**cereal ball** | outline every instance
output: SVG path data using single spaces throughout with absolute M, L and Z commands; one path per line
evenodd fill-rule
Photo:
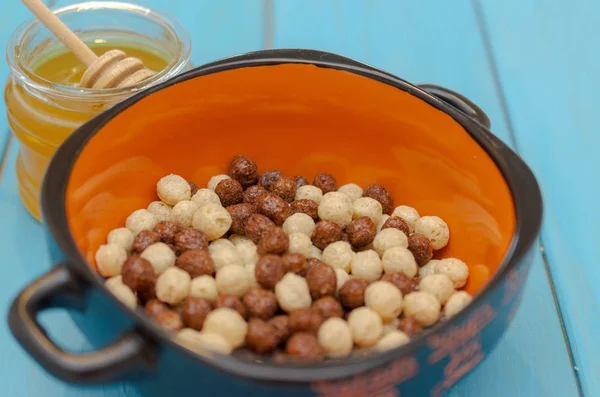
M 220 245 L 208 251 L 211 257 L 214 264 L 215 269 L 217 272 L 227 265 L 242 267 L 243 263 L 242 259 L 238 253 L 238 250 L 234 247 Z
M 182 230 L 179 225 L 173 222 L 169 221 L 162 221 L 158 223 L 154 229 L 154 232 L 157 233 L 161 241 L 169 245 L 176 246 L 176 238 L 177 234 Z
M 209 302 L 213 302 L 217 299 L 218 293 L 216 282 L 214 278 L 210 276 L 206 275 L 205 276 L 195 277 L 191 282 L 189 296 L 193 297 L 204 298 L 208 300 Z
M 271 291 L 260 288 L 253 288 L 243 297 L 243 302 L 248 312 L 250 317 L 257 317 L 261 319 L 266 320 L 274 316 L 278 308 L 277 299 L 274 293 Z
M 375 236 L 373 242 L 373 246 L 375 250 L 381 257 L 385 251 L 393 247 L 398 247 L 408 248 L 408 238 L 404 233 L 397 229 L 391 228 L 383 229 Z
M 327 355 L 335 357 L 343 357 L 349 355 L 352 351 L 354 343 L 353 340 L 352 333 L 348 324 L 342 318 L 330 318 L 323 323 L 319 329 L 318 334 L 318 341 Z
M 132 244 L 132 248 L 133 252 L 141 253 L 148 247 L 153 244 L 160 242 L 160 235 L 153 231 L 145 230 L 141 230 L 135 237 Z
M 256 265 L 254 264 L 248 264 L 243 267 L 246 271 L 249 282 L 251 288 L 260 288 L 261 286 L 256 279 L 255 271 Z
M 381 352 L 391 350 L 401 346 L 409 342 L 411 338 L 406 334 L 399 331 L 392 331 L 386 335 L 381 338 L 373 347 L 375 351 Z
M 434 296 L 439 300 L 442 305 L 445 304 L 450 297 L 455 291 L 453 282 L 447 275 L 443 274 L 433 274 L 425 277 L 420 281 L 419 286 L 419 290 L 425 292 L 429 293 Z
M 353 215 L 352 207 L 348 200 L 342 197 L 336 196 L 342 193 L 332 192 L 324 195 L 319 205 L 318 214 L 321 219 L 332 221 L 338 224 L 341 228 L 345 228 L 352 220 L 352 213 Z
M 216 204 L 208 204 L 200 208 L 194 215 L 192 222 L 194 228 L 200 230 L 205 234 L 209 241 L 216 240 L 225 234 L 229 229 L 232 223 L 232 219 L 227 210 L 221 206 Z
M 320 249 L 313 245 L 311 248 L 311 254 L 310 258 L 322 260 L 322 252 Z
M 317 333 L 320 326 L 323 321 L 323 319 L 320 314 L 314 311 L 309 308 L 301 308 L 292 310 L 289 314 L 289 325 L 290 333 L 293 334 L 297 332 L 306 332 Z
M 288 251 L 291 253 L 298 253 L 303 255 L 306 257 L 310 257 L 312 254 L 312 243 L 309 237 L 302 233 L 293 233 L 289 235 L 289 246 Z
M 295 197 L 296 191 L 296 182 L 294 178 L 288 177 L 281 175 L 273 184 L 270 191 L 274 194 L 280 197 L 285 201 L 289 203 L 293 201 Z
M 353 310 L 348 317 L 347 322 L 351 331 L 354 343 L 360 347 L 369 347 L 374 345 L 379 339 L 383 331 L 383 324 L 380 316 L 374 311 L 366 307 L 360 307 Z
M 267 190 L 270 191 L 272 187 L 272 186 L 275 182 L 282 174 L 280 171 L 276 170 L 270 170 L 265 172 L 259 177 L 258 184 L 263 187 Z
M 383 269 L 381 260 L 375 251 L 371 250 L 362 251 L 355 254 L 351 262 L 351 272 L 353 276 L 369 281 L 369 282 L 379 280 L 382 274 Z
M 256 205 L 256 200 L 263 195 L 269 192 L 262 186 L 260 185 L 254 185 L 249 187 L 248 187 L 243 194 L 243 202 L 251 205 L 255 207 Z
M 325 263 L 320 260 L 314 258 L 310 258 L 308 259 L 307 260 L 307 270 L 315 266 L 319 265 L 323 265 Z
M 420 291 L 408 293 L 404 298 L 404 312 L 407 317 L 412 317 L 421 325 L 426 327 L 431 325 L 438 321 L 440 314 L 441 306 L 439 300 L 433 295 L 429 293 Z
M 287 342 L 285 351 L 289 355 L 310 360 L 318 360 L 322 358 L 324 354 L 324 352 L 315 335 L 311 333 L 299 332 L 290 337 Z
M 250 350 L 260 354 L 274 351 L 278 344 L 278 334 L 274 327 L 262 319 L 254 318 L 249 321 L 246 336 L 246 344 Z
M 382 230 L 383 226 L 385 223 L 390 217 L 390 215 L 384 214 L 383 214 L 380 221 L 377 225 L 377 233 L 378 233 Z
M 257 248 L 253 241 L 247 237 L 237 235 L 233 235 L 230 239 L 234 244 L 237 251 L 238 255 L 241 259 L 243 264 L 246 265 L 254 264 L 258 261 L 259 257 L 257 253 Z
M 144 250 L 140 256 L 144 259 L 148 260 L 152 265 L 156 273 L 156 274 L 160 274 L 170 267 L 174 266 L 176 259 L 175 253 L 173 251 L 167 244 L 160 242 L 153 244 Z
M 197 193 L 199 189 L 200 189 L 198 185 L 192 182 L 187 181 L 190 187 L 191 195 L 193 198 L 193 195 Z
M 147 206 L 147 211 L 154 215 L 158 222 L 166 221 L 169 220 L 172 209 L 169 205 L 161 201 L 154 201 Z
M 306 278 L 312 298 L 317 299 L 324 296 L 334 296 L 336 291 L 337 279 L 333 267 L 325 264 L 318 264 L 320 265 L 313 266 L 307 271 Z
M 169 310 L 169 306 L 155 299 L 154 299 L 147 301 L 144 308 L 147 313 L 152 316 L 164 311 Z
M 376 200 L 372 198 L 368 197 L 363 197 L 356 199 L 353 203 L 352 207 L 353 215 L 353 219 L 357 219 L 363 217 L 367 217 L 371 219 L 374 225 L 378 224 L 381 219 L 382 215 L 382 207 L 380 203 Z
M 232 224 L 230 228 L 231 231 L 237 234 L 245 234 L 245 229 L 246 223 L 249 217 L 255 212 L 254 208 L 251 204 L 245 203 L 238 204 L 232 205 L 226 208 L 229 213 L 232 220 Z
M 222 205 L 218 195 L 214 191 L 214 190 L 203 188 L 197 191 L 191 198 L 191 201 L 195 203 L 199 208 L 204 206 L 208 204 L 213 204 Z
M 116 276 L 109 279 L 105 281 L 105 286 L 113 295 L 130 309 L 135 309 L 137 305 L 137 298 L 135 294 L 127 285 L 123 284 L 120 276 Z
M 323 193 L 333 192 L 338 189 L 336 179 L 332 175 L 325 173 L 320 173 L 314 176 L 313 185 L 323 191 Z
M 173 207 L 170 218 L 171 221 L 185 228 L 191 227 L 192 223 L 193 216 L 199 207 L 192 201 L 184 200 L 179 202 Z
M 170 267 L 160 274 L 156 282 L 156 294 L 158 299 L 163 302 L 173 305 L 177 304 L 187 297 L 189 295 L 191 279 L 190 275 L 186 272 L 176 267 Z
M 447 245 L 449 240 L 450 234 L 448 226 L 441 218 L 434 216 L 423 216 L 415 223 L 415 232 L 423 235 L 430 240 L 431 247 L 435 250 L 439 250 Z
M 103 277 L 112 277 L 121 274 L 123 262 L 127 259 L 127 253 L 122 246 L 115 244 L 108 244 L 104 245 L 101 245 L 96 252 L 95 256 L 96 264 L 98 271 Z
M 215 276 L 218 291 L 222 294 L 230 294 L 241 297 L 249 291 L 250 285 L 245 269 L 241 266 L 237 265 L 226 265 L 217 271 L 216 278 Z
M 174 341 L 186 348 L 199 354 L 206 355 L 210 352 L 213 352 L 221 354 L 228 355 L 232 352 L 233 348 L 227 341 L 226 339 L 219 335 L 213 333 L 199 332 L 190 328 L 186 328 L 179 331 L 175 337 Z
M 207 185 L 207 188 L 212 191 L 215 191 L 218 184 L 222 181 L 231 178 L 227 175 L 222 174 L 214 176 L 212 176 Z
M 286 312 L 290 312 L 295 309 L 302 308 L 306 308 L 311 306 L 312 302 L 310 291 L 306 280 L 302 277 L 288 272 L 275 286 L 275 293 L 280 307 Z
M 350 265 L 353 258 L 355 254 L 351 247 L 349 243 L 342 241 L 338 241 L 328 245 L 323 251 L 322 256 L 322 261 L 335 268 L 343 269 L 347 272 L 351 271 L 350 270 Z
M 265 233 L 257 246 L 257 253 L 261 256 L 268 254 L 283 254 L 288 250 L 289 246 L 289 238 L 287 234 L 280 227 L 272 228 Z
M 162 328 L 169 332 L 175 332 L 181 330 L 183 327 L 183 323 L 180 315 L 176 311 L 169 309 L 156 313 L 150 315 L 151 319 L 155 322 Z
M 245 229 L 245 233 L 255 244 L 259 242 L 264 234 L 270 229 L 275 227 L 275 224 L 270 219 L 263 215 L 259 214 L 252 214 L 248 219 L 246 223 Z
M 259 259 L 255 266 L 255 277 L 258 283 L 263 287 L 267 289 L 271 289 L 275 288 L 276 284 L 282 279 L 285 274 L 282 258 L 275 255 L 265 255 Z
M 181 318 L 185 326 L 199 331 L 201 331 L 206 317 L 212 310 L 212 304 L 205 298 L 190 297 L 186 298 L 181 307 Z
M 447 301 L 444 307 L 444 313 L 447 318 L 451 317 L 455 315 L 463 309 L 472 301 L 472 297 L 465 291 L 458 291 L 453 294 L 450 297 Z
M 336 278 L 336 295 L 339 295 L 339 292 L 341 288 L 350 278 L 349 274 L 344 270 L 343 269 L 335 268 Z
M 210 255 L 207 251 L 200 249 L 192 249 L 194 250 L 189 250 L 180 255 L 176 260 L 175 266 L 187 272 L 193 278 L 205 275 L 213 276 L 215 269 L 215 265 Z
M 355 184 L 350 183 L 352 184 L 347 184 L 342 186 L 338 188 L 338 192 L 344 193 L 350 197 L 352 202 L 353 202 L 363 196 L 363 191 L 361 187 Z
M 388 218 L 382 226 L 382 229 L 391 228 L 393 228 L 397 229 L 401 231 L 408 236 L 410 236 L 410 230 L 409 225 L 401 218 L 396 216 L 392 216 Z
M 234 244 L 229 240 L 225 238 L 220 238 L 218 239 L 213 241 L 209 244 L 208 249 L 209 253 L 213 254 L 212 253 L 223 248 L 230 249 L 234 249 L 236 248 Z
M 309 237 L 311 237 L 315 227 L 315 223 L 313 219 L 308 215 L 304 213 L 294 213 L 288 217 L 285 221 L 282 226 L 284 231 L 289 234 L 294 233 L 301 233 L 305 234 Z
M 429 239 L 423 235 L 418 233 L 414 233 L 408 237 L 408 249 L 410 250 L 419 266 L 422 266 L 429 262 L 433 256 L 433 253 Z
M 252 160 L 245 156 L 237 155 L 231 161 L 229 165 L 228 173 L 233 179 L 237 181 L 245 188 L 254 185 L 258 182 L 258 173 L 256 164 Z
M 160 179 L 157 184 L 157 193 L 160 199 L 165 203 L 170 205 L 174 205 L 183 200 L 190 200 L 191 196 L 191 189 L 187 181 L 179 175 L 171 174 Z
M 411 252 L 406 248 L 400 246 L 396 246 L 384 251 L 382 258 L 383 271 L 388 274 L 402 272 L 412 279 L 417 273 L 418 269 L 417 264 Z
M 319 204 L 323 196 L 323 191 L 319 188 L 315 186 L 311 185 L 307 185 L 300 187 L 296 190 L 295 199 L 297 201 L 305 200 L 309 200 Z
M 122 264 L 122 282 L 134 291 L 146 291 L 154 288 L 156 280 L 156 275 L 151 263 L 145 259 L 138 256 L 131 256 Z
M 291 215 L 295 214 L 300 213 L 308 215 L 315 223 L 318 219 L 318 204 L 314 201 L 306 199 L 300 199 L 302 200 L 297 200 L 291 203 Z
M 243 190 L 241 184 L 237 181 L 233 179 L 225 179 L 219 182 L 215 188 L 215 192 L 219 198 L 221 202 L 223 207 L 226 207 L 237 204 L 242 202 Z
M 390 321 L 399 316 L 402 311 L 402 295 L 399 289 L 391 283 L 384 281 L 377 281 L 370 284 L 365 291 L 365 305 L 380 315 L 383 321 Z
M 398 217 L 405 221 L 409 225 L 410 233 L 414 232 L 415 226 L 417 221 L 419 220 L 420 216 L 416 209 L 404 205 L 396 207 L 392 213 L 392 216 Z
M 340 301 L 344 307 L 351 309 L 358 308 L 356 307 L 364 306 L 365 302 L 364 299 L 365 291 L 369 284 L 369 282 L 363 279 L 351 278 L 345 282 L 339 290 L 338 294 Z
M 286 272 L 291 272 L 296 274 L 303 275 L 306 273 L 308 266 L 306 258 L 302 254 L 296 253 L 288 253 L 282 256 L 282 260 L 283 266 Z
M 247 311 L 245 306 L 240 299 L 236 296 L 229 294 L 220 294 L 217 298 L 214 304 L 215 309 L 226 307 L 226 308 L 230 308 L 234 310 L 240 314 L 243 318 L 247 318 Z
M 130 230 L 134 235 L 134 236 L 143 230 L 153 230 L 158 222 L 158 220 L 155 215 L 154 215 L 145 209 L 140 209 L 133 212 L 126 220 L 126 228 Z
M 107 244 L 115 244 L 120 246 L 126 250 L 126 251 L 130 251 L 132 248 L 134 238 L 133 234 L 129 229 L 125 228 L 117 228 L 108 233 L 107 240 Z
M 435 274 L 435 270 L 437 266 L 441 261 L 439 260 L 431 260 L 419 268 L 419 277 L 423 278 L 428 275 L 431 274 Z
M 381 185 L 377 184 L 371 184 L 365 188 L 363 192 L 363 196 L 372 198 L 378 201 L 382 206 L 382 212 L 385 214 L 391 214 L 393 207 L 393 199 L 389 192 Z
M 323 220 L 316 224 L 312 236 L 312 243 L 318 248 L 323 250 L 330 244 L 341 240 L 343 231 L 341 227 L 336 223 L 331 221 Z
M 333 317 L 337 317 L 341 318 L 344 312 L 341 305 L 339 301 L 331 296 L 325 296 L 315 301 L 312 305 L 311 310 L 316 313 L 320 316 L 325 320 Z
M 243 318 L 235 310 L 228 308 L 220 308 L 214 310 L 206 317 L 203 328 L 204 332 L 220 335 L 226 339 L 233 348 L 236 348 L 242 345 L 245 339 L 247 328 L 247 324 Z
M 373 242 L 377 232 L 376 224 L 368 217 L 364 216 L 365 217 L 360 217 L 352 221 L 347 225 L 346 230 L 350 244 L 356 248 L 361 248 Z
M 298 175 L 294 177 L 294 179 L 296 183 L 296 188 L 298 188 L 302 186 L 307 185 L 309 184 L 308 180 L 305 177 Z
M 446 258 L 439 261 L 435 267 L 434 274 L 443 274 L 449 277 L 452 281 L 456 289 L 463 287 L 465 285 L 469 275 L 469 269 L 467 265 L 462 261 L 458 259 L 454 258 Z
M 274 194 L 268 193 L 261 196 L 255 201 L 258 213 L 264 215 L 273 221 L 276 225 L 281 226 L 290 214 L 290 205 L 280 197 Z
M 405 317 L 407 316 L 401 318 L 398 322 L 397 327 L 398 331 L 404 332 L 407 336 L 412 337 L 421 332 L 422 326 L 418 323 L 416 319 L 412 317 Z
M 384 336 L 392 332 L 397 331 L 398 322 L 399 322 L 398 318 L 393 318 L 392 320 L 385 322 L 384 321 L 382 336 Z
M 396 286 L 400 290 L 403 295 L 405 295 L 413 291 L 411 280 L 411 278 L 406 275 L 403 271 L 400 271 L 396 273 L 389 273 L 382 276 L 381 281 L 389 282 Z
M 278 343 L 278 345 L 282 343 L 286 342 L 290 334 L 289 325 L 289 317 L 286 315 L 279 315 L 274 317 L 269 320 L 269 324 L 273 326 L 276 332 Z

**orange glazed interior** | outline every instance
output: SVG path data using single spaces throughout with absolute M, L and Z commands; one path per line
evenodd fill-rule
M 472 273 L 466 290 L 477 293 L 499 266 L 507 251 L 515 229 L 514 207 L 508 186 L 495 164 L 486 153 L 454 119 L 421 100 L 397 88 L 349 72 L 297 64 L 285 64 L 274 66 L 247 67 L 194 78 L 152 94 L 117 115 L 94 135 L 76 160 L 67 188 L 67 211 L 72 235 L 84 257 L 92 264 L 96 248 L 104 243 L 110 229 L 124 226 L 127 216 L 136 209 L 143 208 L 156 199 L 156 182 L 166 174 L 175 173 L 204 187 L 211 176 L 226 172 L 229 160 L 236 154 L 245 154 L 256 162 L 260 171 L 278 169 L 289 175 L 303 175 L 310 180 L 320 171 L 335 175 L 339 185 L 352 182 L 363 186 L 379 182 L 391 192 L 397 205 L 403 204 L 415 207 L 421 215 L 438 215 L 448 223 L 451 232 L 450 245 L 436 253 L 436 257 L 456 256 L 469 264 Z

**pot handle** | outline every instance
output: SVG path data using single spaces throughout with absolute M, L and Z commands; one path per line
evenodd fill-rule
M 489 129 L 491 126 L 490 119 L 482 109 L 469 99 L 458 93 L 443 87 L 431 84 L 420 84 L 419 87 L 431 95 L 447 103 L 484 126 Z
M 14 336 L 27 352 L 49 372 L 60 379 L 72 383 L 87 384 L 102 383 L 112 381 L 129 371 L 146 367 L 147 361 L 147 346 L 141 335 L 132 330 L 121 336 L 112 344 L 97 351 L 79 354 L 67 352 L 58 347 L 48 336 L 37 320 L 38 313 L 50 308 L 81 308 L 83 301 L 83 292 L 80 285 L 65 265 L 58 265 L 26 287 L 12 303 L 8 316 L 9 327 Z

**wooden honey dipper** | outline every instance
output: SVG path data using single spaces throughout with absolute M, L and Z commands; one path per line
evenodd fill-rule
M 80 87 L 100 89 L 105 88 L 119 88 L 133 85 L 154 75 L 155 72 L 144 67 L 142 61 L 137 58 L 127 56 L 123 51 L 115 49 L 108 51 L 99 57 L 80 39 L 51 11 L 39 0 L 20 0 L 24 4 L 87 68 L 80 82 Z

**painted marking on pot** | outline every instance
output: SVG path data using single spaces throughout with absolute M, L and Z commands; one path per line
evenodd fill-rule
M 434 387 L 431 393 L 431 397 L 438 397 L 442 395 L 447 391 L 459 380 L 481 362 L 485 356 L 485 354 L 482 350 L 481 344 L 479 338 L 475 339 L 468 342 L 468 343 L 450 354 L 450 359 L 444 368 L 444 379 Z

